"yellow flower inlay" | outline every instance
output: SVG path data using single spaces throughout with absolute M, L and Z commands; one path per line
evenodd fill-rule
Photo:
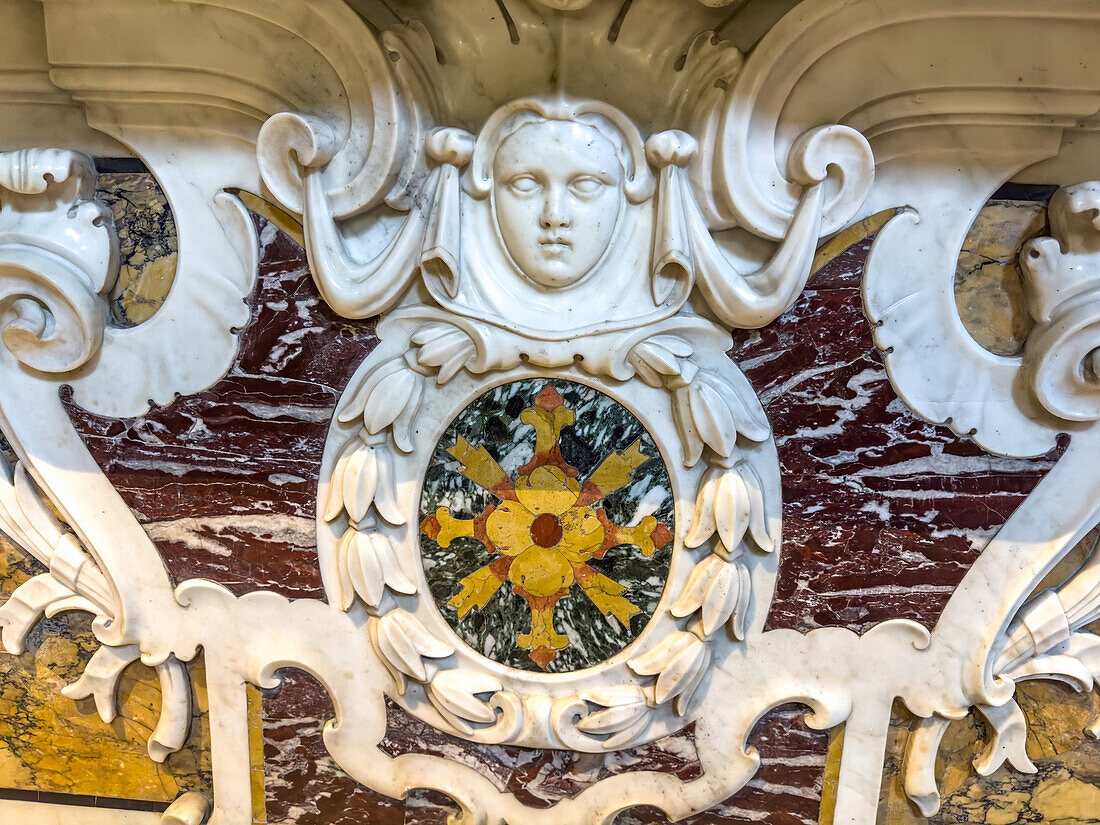
M 474 448 L 461 436 L 448 452 L 462 463 L 461 474 L 501 500 L 474 519 L 456 519 L 443 507 L 421 524 L 422 531 L 446 548 L 455 537 L 475 537 L 498 559 L 460 580 L 459 589 L 448 602 L 462 619 L 473 609 L 481 610 L 506 581 L 531 609 L 531 631 L 517 635 L 516 643 L 543 669 L 571 642 L 554 627 L 554 607 L 576 584 L 601 612 L 626 626 L 639 609 L 622 595 L 626 588 L 587 564 L 618 544 L 632 544 L 649 557 L 673 538 L 669 529 L 650 515 L 634 527 L 622 527 L 611 522 L 604 511 L 590 506 L 631 482 L 633 471 L 649 459 L 636 442 L 625 450 L 608 455 L 583 484 L 576 477 L 578 471 L 563 460 L 560 447 L 561 429 L 575 422 L 575 413 L 564 406 L 562 397 L 548 384 L 519 418 L 536 429 L 535 457 L 511 480 L 483 447 Z

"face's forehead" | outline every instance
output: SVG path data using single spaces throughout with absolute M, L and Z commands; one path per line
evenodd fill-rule
M 586 124 L 564 121 L 539 121 L 524 125 L 503 141 L 495 155 L 493 167 L 494 175 L 507 177 L 517 173 L 538 171 L 550 177 L 573 175 L 582 172 L 607 175 L 619 180 L 622 173 L 620 162 L 613 144 L 595 128 Z

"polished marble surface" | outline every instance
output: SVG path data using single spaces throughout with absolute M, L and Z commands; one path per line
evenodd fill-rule
M 603 393 L 571 382 L 534 379 L 500 386 L 468 405 L 445 432 L 428 467 L 422 494 L 421 552 L 432 594 L 445 617 L 469 646 L 491 659 L 519 669 L 561 672 L 592 666 L 618 653 L 642 631 L 661 597 L 672 553 L 673 499 L 668 473 L 650 436 L 630 412 Z

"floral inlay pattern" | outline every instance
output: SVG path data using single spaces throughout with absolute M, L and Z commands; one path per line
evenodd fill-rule
M 518 412 L 516 439 L 504 445 L 491 443 L 493 426 L 486 427 L 489 444 L 473 445 L 459 432 L 451 446 L 442 448 L 453 470 L 487 494 L 476 504 L 460 493 L 443 497 L 421 524 L 429 562 L 453 547 L 466 550 L 471 540 L 492 558 L 459 578 L 449 594 L 432 592 L 452 610 L 462 632 L 462 621 L 482 613 L 480 627 L 494 623 L 489 617 L 495 612 L 513 613 L 521 597 L 529 613 L 529 626 L 515 625 L 514 644 L 542 671 L 572 645 L 595 650 L 587 636 L 606 635 L 609 625 L 633 637 L 632 625 L 644 624 L 656 603 L 643 592 L 636 599 L 631 586 L 639 576 L 663 582 L 668 552 L 660 554 L 672 540 L 671 499 L 665 471 L 648 436 L 623 408 L 593 390 L 564 382 L 552 382 L 598 399 L 598 405 L 618 413 L 578 425 L 578 415 L 551 382 L 525 381 L 512 386 L 543 384 L 531 403 Z M 607 452 L 586 475 L 565 456 L 593 451 L 578 449 L 578 429 L 584 429 L 603 424 L 621 437 L 638 434 L 623 448 Z M 555 624 L 557 607 L 568 598 L 575 614 L 579 594 L 606 620 L 593 629 L 591 608 L 582 622 L 568 621 L 568 633 Z M 513 465 L 530 443 L 528 426 L 535 431 L 533 454 L 510 475 L 497 458 L 506 454 Z M 448 570 L 470 567 L 456 552 L 445 565 Z M 619 513 L 609 514 L 609 498 L 618 493 Z M 638 472 L 641 468 L 659 464 L 658 472 Z M 620 426 L 624 415 L 633 421 L 633 428 Z M 499 634 L 489 631 L 490 640 L 497 644 Z M 429 578 L 440 570 L 429 564 Z M 432 496 L 426 484 L 425 506 Z M 487 609 L 496 596 L 495 610 Z

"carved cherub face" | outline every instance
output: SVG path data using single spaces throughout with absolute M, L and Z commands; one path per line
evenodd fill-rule
M 502 142 L 493 160 L 493 199 L 496 218 L 506 248 L 523 273 L 534 282 L 552 288 L 567 286 L 581 280 L 597 264 L 611 241 L 623 203 L 623 169 L 614 145 L 593 126 L 569 121 L 546 120 L 525 124 Z

